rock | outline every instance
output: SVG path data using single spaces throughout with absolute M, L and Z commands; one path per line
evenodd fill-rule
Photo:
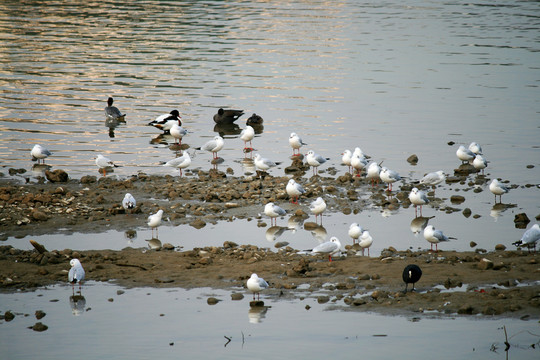
M 35 220 L 40 221 L 44 221 L 48 220 L 48 216 L 43 212 L 36 209 L 34 209 L 31 214 L 31 217 Z
M 408 162 L 413 165 L 416 165 L 418 162 L 418 156 L 415 154 L 410 155 L 407 159 L 407 163 Z
M 306 258 L 301 258 L 298 264 L 293 267 L 292 269 L 295 273 L 300 274 L 304 274 L 309 271 L 311 271 L 311 269 L 309 266 L 309 260 L 305 259 Z
M 48 328 L 49 327 L 45 325 L 40 322 L 38 322 L 31 327 L 28 327 L 31 329 L 38 332 L 46 331 Z
M 473 248 L 477 246 L 477 243 L 473 241 L 470 242 L 470 247 Z
M 465 208 L 462 213 L 466 218 L 470 217 L 472 213 L 471 209 L 469 208 Z
M 494 265 L 492 261 L 488 259 L 484 258 L 480 260 L 480 261 L 478 264 L 478 269 L 481 270 L 485 270 L 492 269 Z
M 95 183 L 97 180 L 96 176 L 86 175 L 81 177 L 80 182 L 82 184 Z
M 470 305 L 464 304 L 466 305 L 461 306 L 457 311 L 458 314 L 463 314 L 470 315 L 475 313 L 475 312 L 474 308 Z
M 13 320 L 15 317 L 15 315 L 10 311 L 6 311 L 4 314 L 4 320 L 8 322 Z
M 231 294 L 231 300 L 235 301 L 242 300 L 244 297 L 244 295 L 240 293 L 235 293 Z
M 46 316 L 46 313 L 41 310 L 36 310 L 35 315 L 36 319 L 40 320 L 42 318 Z
M 30 240 L 31 245 L 41 254 L 47 252 L 46 248 L 42 245 L 38 243 L 38 242 L 34 240 Z
M 330 299 L 328 296 L 318 296 L 317 300 L 319 304 L 327 303 Z
M 447 289 L 458 287 L 460 287 L 462 286 L 462 282 L 458 280 L 447 278 L 444 283 L 444 287 Z
M 516 228 L 525 229 L 530 220 L 526 214 L 525 213 L 521 213 L 515 215 L 514 223 Z
M 166 243 L 162 245 L 162 249 L 165 250 L 171 251 L 175 249 L 174 245 L 173 245 L 169 243 Z
M 450 199 L 451 203 L 454 204 L 460 204 L 464 202 L 466 198 L 460 195 L 452 195 Z
M 121 290 L 117 290 L 117 295 L 121 295 L 125 293 L 125 291 Z
M 371 297 L 376 300 L 383 299 L 388 297 L 388 293 L 385 291 L 380 290 L 376 290 L 372 292 Z
M 254 301 L 250 301 L 250 307 L 264 307 L 264 302 L 259 300 L 252 300 Z
M 207 304 L 209 305 L 213 305 L 217 304 L 220 300 L 214 297 L 209 297 L 207 300 Z
M 199 264 L 204 265 L 208 265 L 212 263 L 212 259 L 209 257 L 204 257 L 199 260 Z
M 192 221 L 189 225 L 197 229 L 199 229 L 203 228 L 206 224 L 207 223 L 200 219 L 195 219 L 197 220 Z
M 67 182 L 69 178 L 67 173 L 63 170 L 59 169 L 52 171 L 46 170 L 45 172 L 46 179 L 53 183 L 60 182 Z
M 506 246 L 502 244 L 498 244 L 495 246 L 495 250 L 498 251 L 502 251 L 506 250 Z

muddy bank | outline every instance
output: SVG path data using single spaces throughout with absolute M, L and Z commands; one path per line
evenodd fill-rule
M 231 293 L 244 292 L 246 296 L 252 296 L 245 288 L 246 279 L 254 272 L 265 278 L 272 286 L 261 295 L 270 298 L 296 298 L 315 297 L 321 303 L 327 303 L 351 310 L 391 313 L 421 313 L 502 315 L 537 320 L 540 316 L 540 268 L 537 255 L 522 251 L 498 251 L 481 255 L 474 252 L 416 252 L 385 249 L 380 257 L 355 256 L 356 250 L 351 245 L 343 255 L 330 262 L 325 258 L 299 254 L 293 248 L 283 248 L 276 252 L 251 246 L 241 246 L 228 242 L 222 247 L 201 248 L 189 251 L 133 249 L 74 252 L 70 249 L 47 251 L 40 254 L 37 250 L 24 251 L 5 246 L 0 247 L 0 288 L 4 291 L 27 290 L 60 282 L 66 282 L 70 258 L 78 257 L 86 270 L 86 279 L 96 281 L 112 281 L 126 287 L 179 287 L 186 288 L 205 287 L 230 289 Z M 416 286 L 417 292 L 403 294 L 404 285 L 401 276 L 404 267 L 411 263 L 418 264 L 424 273 Z

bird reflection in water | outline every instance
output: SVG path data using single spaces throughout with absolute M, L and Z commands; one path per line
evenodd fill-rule
M 121 120 L 108 118 L 105 121 L 105 127 L 109 128 L 108 129 L 108 136 L 111 138 L 115 138 L 115 129 L 123 123 L 127 123 L 126 122 L 125 120 Z
M 434 218 L 434 216 L 430 216 L 432 217 L 416 217 L 411 221 L 410 226 L 410 230 L 416 237 L 420 232 L 421 234 L 427 225 L 430 219 Z
M 241 162 L 244 172 L 245 175 L 252 175 L 256 172 L 256 168 L 254 162 L 255 161 L 251 158 L 243 158 Z
M 261 323 L 266 316 L 267 311 L 272 307 L 269 306 L 251 306 L 248 312 L 248 318 L 250 323 L 254 324 Z
M 276 240 L 287 230 L 288 230 L 288 227 L 274 226 L 272 226 L 267 229 L 265 233 L 266 239 L 267 241 L 272 242 Z
M 127 241 L 128 244 L 132 244 L 137 237 L 137 232 L 138 231 L 131 229 L 124 231 L 124 237 Z
M 293 234 L 298 230 L 300 230 L 303 225 L 304 221 L 307 217 L 296 215 L 292 215 L 288 220 L 287 226 L 289 230 L 291 230 Z
M 85 312 L 86 306 L 86 300 L 84 296 L 83 297 L 80 293 L 76 295 L 71 295 L 69 298 L 70 308 L 71 306 L 72 313 L 74 316 L 78 316 Z
M 311 226 L 307 228 L 305 225 L 305 229 L 310 231 L 311 235 L 320 243 L 322 243 L 326 241 L 328 234 L 327 235 L 327 230 L 322 225 L 319 225 L 315 226 Z

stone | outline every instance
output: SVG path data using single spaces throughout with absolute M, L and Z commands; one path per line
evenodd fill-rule
M 34 209 L 31 214 L 32 219 L 39 221 L 44 221 L 48 220 L 48 216 L 43 212 L 36 209 Z
M 35 315 L 36 319 L 40 320 L 42 318 L 46 316 L 46 313 L 41 310 L 36 310 Z
M 189 225 L 197 229 L 199 229 L 203 228 L 206 224 L 207 223 L 200 219 L 195 219 L 197 220 L 192 221 Z
M 417 155 L 415 154 L 410 155 L 407 159 L 407 163 L 408 162 L 413 165 L 416 165 L 418 163 L 418 159 L 419 160 Z
M 38 322 L 31 327 L 28 327 L 35 331 L 39 332 L 46 331 L 48 328 L 49 327 L 45 325 L 40 322 Z
M 506 250 L 506 246 L 502 244 L 498 244 L 495 246 L 495 250 L 498 251 L 502 251 Z
M 480 261 L 478 264 L 478 269 L 481 270 L 485 270 L 492 269 L 494 265 L 492 261 L 488 259 L 484 258 L 480 260 Z
M 460 204 L 464 202 L 465 201 L 465 197 L 460 195 L 452 195 L 450 199 L 451 203 L 454 204 Z
M 317 301 L 319 304 L 323 304 L 328 302 L 331 299 L 327 296 L 318 296 Z
M 69 178 L 68 174 L 63 170 L 59 169 L 51 171 L 47 170 L 45 172 L 46 179 L 53 183 L 60 182 L 67 182 Z
M 231 294 L 231 300 L 235 301 L 242 300 L 244 297 L 244 295 L 240 293 L 235 293 Z
M 213 305 L 217 304 L 220 300 L 214 297 L 209 297 L 207 300 L 207 304 L 209 305 Z
M 516 214 L 514 220 L 515 226 L 516 228 L 525 229 L 530 220 L 526 214 L 524 213 L 519 213 L 521 214 Z
M 6 311 L 4 314 L 4 320 L 8 322 L 13 320 L 15 317 L 15 315 L 10 311 Z

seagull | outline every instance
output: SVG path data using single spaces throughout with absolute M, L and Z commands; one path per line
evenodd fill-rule
M 136 201 L 134 197 L 129 193 L 126 193 L 124 198 L 122 202 L 122 205 L 125 210 L 128 211 L 128 210 L 133 211 L 136 205 Z
M 427 225 L 424 230 L 423 234 L 425 239 L 429 242 L 431 243 L 431 250 L 433 251 L 432 247 L 434 243 L 436 246 L 436 250 L 434 251 L 438 252 L 438 248 L 437 244 L 440 242 L 445 242 L 450 240 L 448 239 L 454 239 L 456 238 L 446 237 L 441 230 L 437 230 L 431 225 Z
M 396 172 L 385 167 L 382 167 L 380 174 L 380 177 L 382 181 L 388 184 L 388 190 L 386 191 L 392 191 L 392 185 L 393 183 L 401 180 L 401 179 L 400 175 Z
M 68 273 L 68 279 L 71 284 L 72 284 L 72 288 L 73 290 L 75 284 L 79 282 L 79 292 L 81 289 L 81 282 L 84 280 L 85 276 L 85 272 L 83 268 L 79 259 L 71 259 L 70 262 L 71 267 Z
M 536 253 L 536 243 L 540 238 L 540 227 L 538 224 L 534 224 L 533 226 L 526 231 L 525 232 L 521 238 L 521 239 L 513 243 L 513 245 L 520 247 L 526 246 L 530 253 L 530 248 L 533 247 Z
M 299 149 L 303 146 L 309 144 L 304 143 L 300 137 L 294 132 L 292 132 L 289 137 L 289 143 L 293 150 L 293 156 L 300 156 L 300 154 Z
M 477 154 L 479 155 L 476 155 L 472 163 L 475 169 L 479 171 L 482 171 L 482 174 L 484 174 L 484 170 L 487 166 L 488 165 L 488 161 L 481 155 Z
M 367 168 L 367 172 L 366 179 L 372 180 L 371 181 L 373 187 L 375 183 L 375 182 L 379 183 L 380 179 L 380 174 L 381 170 L 380 165 L 373 161 L 374 162 L 369 163 L 368 167 Z
M 348 231 L 348 235 L 353 239 L 353 244 L 355 244 L 356 240 L 360 239 L 359 238 L 362 234 L 363 230 L 361 226 L 357 223 L 351 223 Z
M 176 123 L 180 126 L 182 125 L 181 120 L 180 114 L 179 114 L 178 110 L 173 110 L 168 114 L 164 114 L 159 116 L 154 120 L 147 124 L 150 126 L 153 126 L 164 131 L 165 133 L 169 133 L 169 132 L 172 127 L 172 125 Z
M 469 162 L 475 158 L 476 154 L 470 150 L 466 148 L 462 145 L 461 144 L 456 152 L 457 157 L 463 162 L 461 163 Z
M 240 139 L 245 142 L 244 148 L 244 152 L 249 149 L 249 150 L 253 150 L 251 141 L 254 138 L 255 132 L 253 127 L 248 125 L 246 128 L 241 131 L 240 135 Z M 250 145 L 248 149 L 247 145 L 248 141 Z
M 320 155 L 316 154 L 313 150 L 310 150 L 306 155 L 306 160 L 309 165 L 313 167 L 313 173 L 315 176 L 316 172 L 316 168 L 330 159 L 326 158 L 325 158 Z
M 257 294 L 257 300 L 261 299 L 260 298 L 260 291 L 264 290 L 264 289 L 268 288 L 268 284 L 264 279 L 257 276 L 257 274 L 253 273 L 246 283 L 247 287 L 253 294 L 253 300 L 255 300 L 255 294 Z
M 422 206 L 430 202 L 425 192 L 422 191 L 415 187 L 411 191 L 408 197 L 410 201 L 415 207 L 415 214 L 417 218 L 418 213 L 417 215 L 418 206 L 420 206 L 420 216 L 422 216 Z
M 106 170 L 106 168 L 111 167 L 119 167 L 119 166 L 115 164 L 108 158 L 100 154 L 98 154 L 95 160 L 96 165 L 100 168 L 99 169 L 100 173 L 102 168 L 103 170 L 103 176 L 105 176 Z
M 177 140 L 180 146 L 182 142 L 182 138 L 189 132 L 179 124 L 177 123 L 173 123 L 169 131 L 171 136 L 175 138 L 175 143 Z
M 124 120 L 125 115 L 127 114 L 122 114 L 118 108 L 114 106 L 113 105 L 113 101 L 114 101 L 112 97 L 109 97 L 107 101 L 108 106 L 104 108 L 106 117 L 111 120 Z
M 326 210 L 327 206 L 325 202 L 322 198 L 323 197 L 318 197 L 315 201 L 311 202 L 310 207 L 309 207 L 311 211 L 315 216 L 316 224 L 317 222 L 317 218 L 320 214 L 321 220 L 321 226 L 322 224 L 322 213 Z
M 266 171 L 276 166 L 281 163 L 276 163 L 270 160 L 271 159 L 263 158 L 259 153 L 255 154 L 254 163 L 257 169 L 259 169 L 263 171 Z
M 482 155 L 482 148 L 478 143 L 474 142 L 473 142 L 469 145 L 468 149 L 474 153 L 474 154 L 478 155 Z
M 286 211 L 277 205 L 276 206 L 273 202 L 269 202 L 271 203 L 266 204 L 264 210 L 265 214 L 270 217 L 271 220 L 271 225 L 277 225 L 277 217 L 286 215 Z
M 148 226 L 150 226 L 152 230 L 152 236 L 153 238 L 153 233 L 154 227 L 156 230 L 156 237 L 158 233 L 158 226 L 160 226 L 162 221 L 163 211 L 163 210 L 159 209 L 156 213 L 149 216 L 148 219 Z
M 368 253 L 368 257 L 369 255 L 369 248 L 372 244 L 373 243 L 373 239 L 369 233 L 369 231 L 365 230 L 367 231 L 363 231 L 361 237 L 360 235 L 360 239 L 359 244 L 362 249 L 362 255 L 364 255 L 364 252 L 367 247 Z
M 351 173 L 351 161 L 352 153 L 351 151 L 347 149 L 342 153 L 342 161 L 347 167 L 348 165 L 348 172 Z
M 404 292 L 405 293 L 407 292 L 407 288 L 409 283 L 413 283 L 413 287 L 411 291 L 414 291 L 414 285 L 417 281 L 418 282 L 422 275 L 422 272 L 419 266 L 413 264 L 409 264 L 411 265 L 408 265 L 404 268 L 402 276 L 403 280 L 406 284 L 406 286 Z
M 312 249 L 311 253 L 312 255 L 321 254 L 328 254 L 330 263 L 332 260 L 332 255 L 333 255 L 341 251 L 341 244 L 338 238 L 336 237 L 331 237 L 330 241 L 325 242 L 320 244 L 314 248 Z
M 213 117 L 214 122 L 217 124 L 231 124 L 244 114 L 244 110 L 240 110 L 226 109 L 220 108 L 217 113 Z
M 286 191 L 290 198 L 291 198 L 290 202 L 296 204 L 298 204 L 298 200 L 299 196 L 305 193 L 305 189 L 293 179 L 290 179 L 287 184 L 286 187 Z
M 179 169 L 180 175 L 181 177 L 182 175 L 182 169 L 184 169 L 190 166 L 191 162 L 191 158 L 188 152 L 187 151 L 181 156 L 168 161 L 163 165 L 166 166 L 171 167 Z
M 509 189 L 504 185 L 496 179 L 493 179 L 489 186 L 490 191 L 495 195 L 495 203 L 497 203 L 496 200 L 497 195 L 501 196 L 500 197 L 500 203 L 502 203 L 502 195 L 509 192 Z
M 45 158 L 53 154 L 51 152 L 42 146 L 38 144 L 36 144 L 32 149 L 31 151 L 32 161 L 37 161 L 39 165 L 39 161 L 42 160 L 43 165 L 45 162 Z
M 213 138 L 213 139 L 207 142 L 202 146 L 199 148 L 195 148 L 198 150 L 204 150 L 212 153 L 213 157 L 213 159 L 217 159 L 218 158 L 217 153 L 223 148 L 224 144 L 224 140 L 221 136 L 217 135 Z
M 431 172 L 427 174 L 420 180 L 420 184 L 435 186 L 443 182 L 446 178 L 446 174 L 441 170 L 435 172 Z
M 368 165 L 368 162 L 365 157 L 356 154 L 354 152 L 351 158 L 351 165 L 356 171 L 356 176 L 360 178 L 362 170 L 363 169 Z

